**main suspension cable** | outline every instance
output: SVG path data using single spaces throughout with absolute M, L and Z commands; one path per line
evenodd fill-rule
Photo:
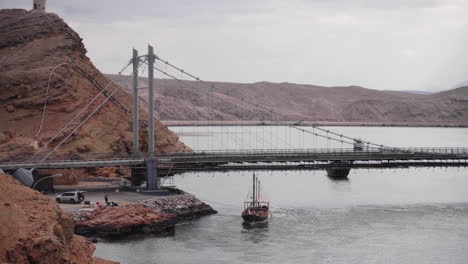
M 58 67 L 69 64 L 68 62 L 64 62 L 64 63 L 57 64 L 51 71 L 49 74 L 48 83 L 46 90 L 45 96 L 43 109 L 42 116 L 39 128 L 34 137 L 36 139 L 42 130 L 43 125 L 45 118 L 46 111 L 47 107 L 48 99 L 49 92 L 51 79 L 52 75 Z

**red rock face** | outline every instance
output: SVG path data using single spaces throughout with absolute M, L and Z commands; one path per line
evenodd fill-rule
M 0 173 L 0 263 L 36 263 L 40 264 L 71 263 L 81 264 L 92 263 L 116 263 L 95 258 L 92 256 L 95 249 L 94 245 L 80 236 L 74 235 L 74 224 L 72 219 L 62 211 L 56 203 L 47 197 L 20 184 L 10 176 Z
M 43 143 L 48 141 L 106 86 L 106 91 L 113 91 L 117 86 L 113 84 L 97 70 L 86 55 L 86 50 L 79 35 L 75 32 L 57 15 L 48 13 L 34 13 L 18 10 L 0 10 L 0 20 L 3 24 L 0 28 L 0 106 L 0 148 L 0 160 L 26 158 L 34 153 Z M 127 154 L 132 149 L 131 132 L 131 96 L 120 90 L 60 148 L 60 153 L 77 153 L 81 154 L 117 152 Z M 156 151 L 161 152 L 174 152 L 191 151 L 179 141 L 176 135 L 156 121 Z M 105 96 L 101 95 L 83 114 L 52 143 L 49 149 L 58 143 L 80 123 L 98 105 L 104 100 Z M 145 127 L 142 123 L 140 145 L 145 152 L 147 142 Z M 46 94 L 48 86 L 47 106 L 43 126 L 40 128 Z M 140 111 L 142 120 L 147 118 L 146 112 Z M 4 144 L 3 139 L 8 133 L 10 140 Z M 59 65 L 51 76 L 49 84 L 49 76 L 56 65 Z

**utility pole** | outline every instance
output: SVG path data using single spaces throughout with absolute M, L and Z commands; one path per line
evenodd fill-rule
M 139 150 L 139 115 L 138 111 L 139 109 L 138 105 L 139 101 L 138 92 L 138 74 L 139 64 L 138 51 L 135 49 L 133 49 L 133 155 L 134 157 L 138 157 L 140 155 Z
M 148 45 L 148 56 L 147 54 L 148 62 L 148 98 L 148 113 L 149 117 L 148 128 L 148 134 L 149 138 L 148 143 L 148 156 L 146 160 L 146 166 L 147 170 L 146 177 L 146 189 L 150 191 L 159 190 L 157 175 L 157 166 L 156 159 L 154 154 L 155 150 L 154 133 L 154 110 L 153 106 L 154 98 L 154 89 L 153 85 L 154 75 L 154 62 L 155 58 L 153 48 L 152 46 Z

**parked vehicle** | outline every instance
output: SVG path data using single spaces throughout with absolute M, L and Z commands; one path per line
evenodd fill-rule
M 66 192 L 60 195 L 58 195 L 56 196 L 56 200 L 58 203 L 62 203 L 68 202 L 80 204 L 85 198 L 84 193 L 83 191 L 73 191 L 71 192 Z

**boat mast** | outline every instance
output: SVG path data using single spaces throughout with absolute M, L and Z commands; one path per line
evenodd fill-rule
M 257 185 L 258 189 L 257 187 L 258 191 L 258 197 L 257 195 L 259 201 L 261 197 L 261 193 L 260 182 L 261 181 L 257 180 L 258 186 Z
M 256 178 L 254 173 L 253 176 L 253 197 L 252 206 L 255 207 L 256 199 L 256 190 L 255 186 Z

